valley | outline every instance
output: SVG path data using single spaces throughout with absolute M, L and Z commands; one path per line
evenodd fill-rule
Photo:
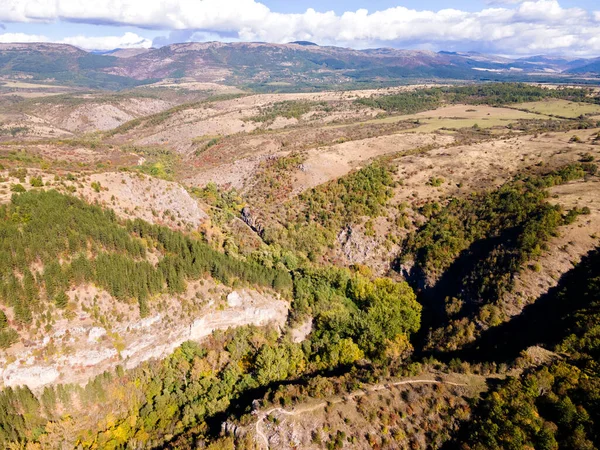
M 97 60 L 101 57 L 63 51 L 57 64 L 99 67 L 74 81 L 43 75 L 14 80 L 15 68 L 5 64 L 0 92 L 0 350 L 0 445 L 7 449 L 234 448 L 442 448 L 595 448 L 600 445 L 598 403 L 598 257 L 600 245 L 600 93 L 589 86 L 530 83 L 484 83 L 420 77 L 418 84 L 384 83 L 357 90 L 354 81 L 332 90 L 330 82 L 351 76 L 337 71 L 273 70 L 273 60 L 294 50 L 302 58 L 323 58 L 332 52 L 352 66 L 367 56 L 387 65 L 391 56 L 292 44 L 274 48 L 258 44 L 183 44 Z M 221 64 L 216 55 L 259 59 L 250 77 L 248 66 Z M 428 63 L 474 56 L 430 53 Z M 266 86 L 284 82 L 298 88 L 267 91 Z M 425 58 L 420 52 L 404 52 L 403 59 Z M 0 54 L 7 59 L 16 49 L 4 46 Z M 207 66 L 190 63 L 191 51 Z M 521 438 L 519 446 L 509 447 L 512 435 Z M 171 59 L 155 59 L 160 50 Z

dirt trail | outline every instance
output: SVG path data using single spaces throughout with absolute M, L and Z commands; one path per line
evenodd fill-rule
M 275 412 L 288 416 L 295 416 L 318 410 L 330 404 L 335 404 L 366 395 L 372 392 L 376 392 L 398 386 L 403 385 L 426 384 L 443 384 L 451 386 L 460 387 L 468 386 L 467 384 L 457 383 L 448 381 L 432 380 L 406 380 L 389 383 L 383 383 L 364 387 L 363 389 L 357 391 L 335 399 L 328 401 L 321 402 L 315 405 L 289 411 L 282 408 L 273 408 L 266 411 L 257 413 L 258 419 L 255 426 L 257 436 L 262 440 L 266 449 L 270 449 L 268 436 L 261 429 L 264 421 L 268 416 Z

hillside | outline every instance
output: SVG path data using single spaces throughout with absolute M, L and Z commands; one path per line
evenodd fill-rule
M 63 44 L 0 44 L 0 75 L 13 79 L 28 79 L 67 86 L 100 89 L 125 89 L 162 80 L 209 82 L 262 91 L 312 91 L 334 87 L 349 89 L 394 85 L 426 80 L 453 80 L 472 81 L 485 80 L 546 82 L 575 80 L 580 74 L 593 75 L 599 73 L 593 61 L 539 57 L 511 59 L 476 53 L 436 52 L 385 48 L 360 50 L 338 47 L 325 47 L 302 42 L 286 44 L 206 42 L 175 44 L 156 49 L 140 50 L 116 50 L 112 52 L 90 53 Z
M 177 65 L 186 78 L 153 82 L 125 91 L 91 91 L 30 79 L 5 81 L 0 122 L 0 442 L 1 448 L 61 449 L 194 448 L 422 449 L 599 448 L 598 293 L 600 234 L 600 92 L 597 88 L 517 83 L 427 84 L 346 91 L 256 93 L 231 86 L 271 73 L 278 77 L 308 77 L 313 69 L 324 77 L 361 71 L 373 61 L 427 71 L 438 63 L 513 64 L 481 55 L 373 50 L 358 52 L 303 44 L 209 44 L 177 45 L 114 58 L 102 71 L 129 79 L 168 76 Z M 67 46 L 57 69 L 79 70 L 82 52 Z M 568 66 L 573 61 L 538 58 L 530 64 Z M 236 52 L 254 58 L 254 73 Z
M 582 74 L 592 74 L 597 73 L 600 69 L 600 59 L 593 59 L 595 60 L 582 61 L 575 67 L 569 70 L 569 73 Z
M 91 88 L 112 89 L 122 89 L 140 84 L 131 79 L 103 73 L 102 70 L 114 65 L 117 60 L 116 57 L 95 55 L 71 46 L 56 44 L 0 44 L 0 76 L 7 76 L 11 78 L 23 78 L 38 81 L 48 81 L 58 84 Z
M 227 44 L 216 42 L 175 44 L 163 48 L 151 50 L 121 61 L 118 67 L 105 69 L 108 73 L 142 80 L 150 78 L 174 78 L 189 77 L 201 81 L 223 82 L 231 85 L 273 90 L 272 88 L 297 90 L 336 85 L 384 84 L 396 81 L 427 79 L 477 80 L 490 74 L 500 78 L 513 79 L 521 71 L 520 77 L 526 78 L 530 73 L 540 75 L 550 71 L 560 73 L 569 68 L 568 62 L 549 58 L 544 60 L 511 60 L 474 53 L 459 53 L 401 50 L 388 48 L 361 50 L 294 43 L 288 44 L 238 43 Z

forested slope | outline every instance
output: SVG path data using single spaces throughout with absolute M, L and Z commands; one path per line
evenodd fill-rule
M 291 279 L 288 273 L 259 265 L 229 258 L 213 250 L 208 246 L 164 227 L 150 225 L 140 220 L 119 222 L 112 211 L 89 205 L 78 199 L 60 194 L 55 191 L 38 192 L 33 191 L 14 195 L 11 204 L 0 206 L 0 231 L 3 237 L 0 249 L 0 262 L 3 272 L 0 294 L 4 304 L 14 310 L 14 324 L 19 327 L 28 326 L 42 318 L 49 321 L 48 305 L 53 304 L 58 308 L 66 308 L 68 301 L 65 290 L 81 283 L 94 283 L 109 292 L 115 299 L 123 301 L 133 299 L 138 302 L 142 317 L 148 312 L 148 299 L 162 292 L 178 293 L 184 290 L 186 280 L 211 275 L 227 285 L 237 279 L 243 282 L 271 287 L 283 291 L 291 289 Z M 146 259 L 148 250 L 158 254 L 160 260 L 155 266 Z M 6 336 L 15 334 L 6 331 Z M 31 269 L 36 266 L 35 274 Z
M 464 428 L 464 436 L 459 436 L 460 448 L 469 449 L 533 448 L 548 449 L 564 448 L 577 449 L 591 449 L 600 447 L 600 369 L 598 363 L 600 356 L 600 250 L 595 250 L 567 275 L 553 294 L 549 305 L 557 309 L 548 313 L 557 318 L 543 325 L 552 328 L 538 331 L 543 343 L 557 352 L 554 360 L 517 377 L 512 377 L 503 382 L 484 397 L 476 409 L 473 422 Z M 518 333 L 513 339 L 519 340 Z
M 570 165 L 542 176 L 518 178 L 495 190 L 461 199 L 453 199 L 443 208 L 437 203 L 430 207 L 434 212 L 425 225 L 408 236 L 398 262 L 400 269 L 404 263 L 410 268 L 409 275 L 415 285 L 424 287 L 423 298 L 430 302 L 433 333 L 426 347 L 439 350 L 453 350 L 475 341 L 481 330 L 499 325 L 507 319 L 505 298 L 512 290 L 515 275 L 524 269 L 525 263 L 540 258 L 550 238 L 558 233 L 560 226 L 574 222 L 579 215 L 589 214 L 589 208 L 574 208 L 569 211 L 562 211 L 559 205 L 551 205 L 548 201 L 548 188 L 575 180 L 596 172 L 594 163 Z
M 299 268 L 291 271 L 283 266 L 277 269 L 227 256 L 184 234 L 138 220 L 122 222 L 112 212 L 56 192 L 30 192 L 14 195 L 11 204 L 2 206 L 2 296 L 4 307 L 14 312 L 14 321 L 2 316 L 2 337 L 5 347 L 19 339 L 14 327 L 20 330 L 42 321 L 51 322 L 54 309 L 66 308 L 69 301 L 65 291 L 81 283 L 92 283 L 105 289 L 118 301 L 137 300 L 142 315 L 151 307 L 154 296 L 162 291 L 174 294 L 183 291 L 187 280 L 208 276 L 227 284 L 242 283 L 274 289 L 293 298 L 293 315 L 299 320 L 309 314 L 316 318 L 311 340 L 301 344 L 278 340 L 275 331 L 243 329 L 216 337 L 212 352 L 191 343 L 166 361 L 147 364 L 140 369 L 97 377 L 83 389 L 76 386 L 46 387 L 40 402 L 27 388 L 5 389 L 0 395 L 5 403 L 2 437 L 4 444 L 20 442 L 58 442 L 55 427 L 72 426 L 67 442 L 80 442 L 85 448 L 97 446 L 108 448 L 130 442 L 157 445 L 168 441 L 174 434 L 205 429 L 204 421 L 227 408 L 231 401 L 249 391 L 281 381 L 339 368 L 366 358 L 376 361 L 400 361 L 410 353 L 409 335 L 419 328 L 421 308 L 408 284 L 336 268 Z M 84 408 L 100 411 L 110 408 L 118 419 L 109 423 L 75 422 L 57 414 L 59 410 L 78 411 Z M 146 258 L 149 252 L 160 256 L 155 264 Z
M 293 97 L 228 96 L 208 102 L 190 103 L 128 122 L 113 132 L 86 134 L 72 140 L 7 141 L 0 145 L 0 352 L 4 388 L 0 393 L 0 447 L 18 449 L 264 448 L 374 448 L 527 449 L 598 448 L 598 330 L 599 254 L 598 246 L 600 209 L 597 90 L 572 88 L 549 89 L 527 85 L 492 84 L 372 93 L 327 93 L 322 101 Z M 184 225 L 173 198 L 179 195 L 207 216 Z M 170 140 L 184 129 L 194 146 L 178 154 Z M 239 171 L 245 178 L 237 190 L 216 172 Z M 153 136 L 161 144 L 137 143 L 158 125 L 172 133 Z M 343 168 L 308 184 L 326 161 Z M 208 164 L 219 183 L 192 182 Z M 224 134 L 206 134 L 220 120 L 236 125 Z M 138 216 L 174 227 L 150 224 Z M 425 116 L 400 116 L 426 110 Z M 153 176 L 172 180 L 161 185 Z M 422 119 L 430 129 L 422 135 Z M 535 102 L 524 111 L 520 103 Z M 129 195 L 134 184 L 140 195 Z M 16 387 L 20 379 L 31 387 Z

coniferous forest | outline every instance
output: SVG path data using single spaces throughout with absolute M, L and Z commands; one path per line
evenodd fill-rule
M 597 165 L 600 155 L 600 96 L 595 89 L 502 82 L 372 91 L 335 91 L 310 95 L 237 93 L 209 96 L 204 90 L 159 85 L 140 92 L 63 94 L 31 100 L 2 97 L 0 103 L 16 116 L 65 114 L 64 124 L 86 113 L 86 120 L 69 135 L 8 123 L 0 142 L 0 449 L 299 449 L 600 450 L 600 181 Z M 102 108 L 153 102 L 146 112 L 103 131 L 84 128 L 96 117 L 86 109 L 95 101 Z

